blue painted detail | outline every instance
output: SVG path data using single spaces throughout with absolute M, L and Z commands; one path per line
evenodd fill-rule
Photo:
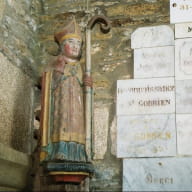
M 45 161 L 56 160 L 62 160 L 78 162 L 86 162 L 87 160 L 86 152 L 85 151 L 85 145 L 73 142 L 66 142 L 62 141 L 55 143 L 51 143 L 41 149 L 49 154 L 45 160 Z

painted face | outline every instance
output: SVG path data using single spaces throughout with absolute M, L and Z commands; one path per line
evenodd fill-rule
M 71 58 L 78 58 L 80 56 L 81 46 L 81 41 L 79 39 L 73 38 L 69 38 L 71 39 L 67 39 L 64 41 L 63 48 L 63 54 L 68 57 Z

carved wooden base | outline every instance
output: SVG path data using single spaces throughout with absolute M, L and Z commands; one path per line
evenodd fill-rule
M 94 168 L 92 164 L 91 163 L 81 162 L 61 162 L 57 161 L 59 162 L 48 162 L 44 164 L 44 170 L 48 172 L 73 172 L 77 173 L 81 172 L 86 173 L 90 173 L 90 174 L 94 173 Z
M 79 184 L 87 177 L 88 177 L 92 176 L 94 172 L 94 168 L 92 164 L 91 163 L 83 162 L 63 162 L 60 161 L 56 162 L 50 162 L 44 163 L 44 173 L 49 176 L 53 183 L 61 183 Z

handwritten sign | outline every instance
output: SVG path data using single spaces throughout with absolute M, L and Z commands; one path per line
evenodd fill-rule
M 172 156 L 176 156 L 176 140 L 175 119 L 175 115 L 173 114 L 171 115 L 148 115 L 126 116 L 119 116 L 117 123 L 117 156 L 121 158 L 134 157 L 149 157 Z
M 175 91 L 174 78 L 170 77 L 168 78 L 156 78 L 142 79 L 120 80 L 117 81 L 117 115 L 130 115 L 151 114 L 159 114 L 164 113 L 162 114 L 174 113 L 175 111 Z
M 192 173 L 191 175 L 192 169 L 191 165 L 192 163 L 192 158 L 186 158 L 147 158 L 127 159 L 123 160 L 123 191 L 191 191 L 192 187 Z
M 192 1 L 190 0 L 170 0 L 170 22 L 173 23 L 179 23 L 188 22 L 192 22 Z

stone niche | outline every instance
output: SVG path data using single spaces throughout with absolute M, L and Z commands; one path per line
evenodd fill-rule
M 0 84 L 1 89 L 0 90 L 0 132 L 3 134 L 0 134 L 0 143 L 22 152 L 27 153 L 31 153 L 31 135 L 32 137 L 30 126 L 31 128 L 32 107 L 33 89 L 33 85 L 31 79 L 27 76 L 18 68 L 12 65 L 3 54 L 0 54 L 0 75 L 1 79 Z
M 30 159 L 28 155 L 32 152 L 31 145 L 32 137 L 31 124 L 33 100 L 33 84 L 31 79 L 27 76 L 18 68 L 12 65 L 6 57 L 2 54 L 0 54 L 0 74 L 1 78 L 0 85 L 1 89 L 0 90 L 0 133 L 1 131 L 0 138 L 0 191 L 21 191 L 26 187 L 27 183 L 27 178 L 30 166 Z

